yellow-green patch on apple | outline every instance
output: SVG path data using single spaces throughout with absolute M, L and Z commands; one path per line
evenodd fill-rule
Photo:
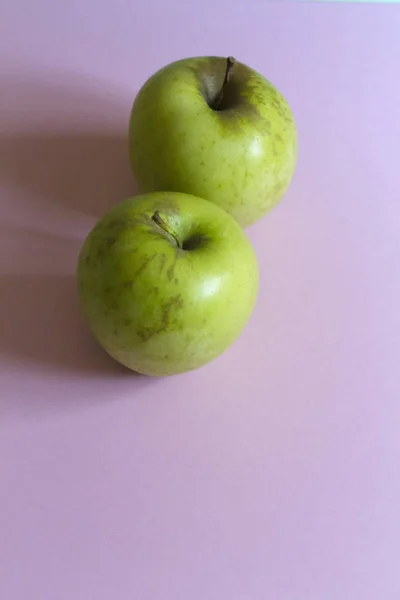
M 100 220 L 87 237 L 80 252 L 77 271 L 79 297 L 88 326 L 99 343 L 116 361 L 137 372 L 155 376 L 171 375 L 196 369 L 216 358 L 234 342 L 248 321 L 255 305 L 258 286 L 258 268 L 253 248 L 239 224 L 227 213 L 211 202 L 189 195 L 171 192 L 159 192 L 128 199 L 116 206 Z
M 257 221 L 277 204 L 286 192 L 294 174 L 297 158 L 297 134 L 294 118 L 286 99 L 266 78 L 246 65 L 231 58 L 211 57 L 199 57 L 180 60 L 165 66 L 147 80 L 136 97 L 131 112 L 129 129 L 130 159 L 140 192 L 163 191 L 184 192 L 208 199 L 228 212 L 244 227 Z

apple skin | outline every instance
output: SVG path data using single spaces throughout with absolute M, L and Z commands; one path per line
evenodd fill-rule
M 220 111 L 210 107 L 222 85 L 228 59 L 217 57 L 198 57 L 185 59 L 169 64 L 150 77 L 137 94 L 131 111 L 129 127 L 129 147 L 131 164 L 140 193 L 165 190 L 183 192 L 205 198 L 217 204 L 232 215 L 244 227 L 251 225 L 271 210 L 285 194 L 294 173 L 297 159 L 297 136 L 295 122 L 290 107 L 280 92 L 264 77 L 244 64 L 236 62 L 232 69 Z
M 258 286 L 258 266 L 252 246 L 238 223 L 219 207 L 206 200 L 181 193 L 159 192 L 131 198 L 117 205 L 99 221 L 86 238 L 80 252 L 77 269 L 78 291 L 85 318 L 95 338 L 110 356 L 133 371 L 152 376 L 166 376 L 196 369 L 216 358 L 234 342 L 249 319 L 256 301 Z M 156 210 L 184 248 L 177 246 L 175 238 L 152 219 Z

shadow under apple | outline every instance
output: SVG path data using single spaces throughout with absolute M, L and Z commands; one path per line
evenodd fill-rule
M 132 374 L 107 356 L 93 339 L 81 316 L 76 290 L 75 275 L 77 257 L 83 239 L 80 230 L 72 230 L 81 216 L 89 214 L 97 218 L 118 202 L 135 193 L 135 187 L 129 164 L 127 137 L 129 110 L 134 97 L 115 92 L 105 83 L 89 81 L 85 78 L 62 74 L 29 72 L 15 74 L 10 78 L 0 79 L 0 110 L 3 134 L 0 138 L 0 179 L 10 193 L 3 197 L 2 230 L 3 249 L 0 259 L 0 344 L 8 360 L 26 360 L 44 365 L 55 371 L 104 375 Z M 47 218 L 49 202 L 54 203 L 55 209 Z M 71 209 L 77 217 L 69 219 L 70 212 L 64 209 Z M 35 216 L 35 223 L 31 222 L 30 214 Z M 60 236 L 60 221 L 64 226 Z
M 3 122 L 0 143 L 0 176 L 2 181 L 26 189 L 37 197 L 60 204 L 68 208 L 98 217 L 122 200 L 136 194 L 136 187 L 129 164 L 128 143 L 128 130 L 129 114 L 135 93 L 113 91 L 106 82 L 94 82 L 82 77 L 44 72 L 37 74 L 19 73 L 10 78 L 0 80 L 0 110 Z
M 136 187 L 129 167 L 127 154 L 128 150 L 127 141 L 122 135 L 107 133 L 68 133 L 55 131 L 51 133 L 37 132 L 4 138 L 0 142 L 0 173 L 2 180 L 28 189 L 30 193 L 73 210 L 92 215 L 98 218 L 119 202 L 136 194 Z
M 117 363 L 106 354 L 93 338 L 82 317 L 77 296 L 75 278 L 69 275 L 7 274 L 0 277 L 0 293 L 1 339 L 3 350 L 9 358 L 38 363 L 54 371 L 70 372 L 75 375 L 80 373 L 101 376 L 135 375 Z

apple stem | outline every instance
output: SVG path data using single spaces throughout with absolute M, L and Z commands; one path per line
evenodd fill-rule
M 173 238 L 178 248 L 182 248 L 182 247 L 179 241 L 178 237 L 168 224 L 161 216 L 159 212 L 160 211 L 155 211 L 155 212 L 152 217 L 152 221 L 154 222 L 160 227 L 170 236 Z
M 220 90 L 216 96 L 214 101 L 211 107 L 214 110 L 220 110 L 221 105 L 223 101 L 225 89 L 230 77 L 231 73 L 236 61 L 233 57 L 228 57 L 226 60 L 226 67 L 224 79 Z

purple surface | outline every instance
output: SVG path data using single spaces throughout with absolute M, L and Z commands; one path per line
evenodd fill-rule
M 0 598 L 6 600 L 355 600 L 400 599 L 400 459 L 399 410 L 400 200 L 399 163 L 400 115 L 400 7 L 285 3 L 206 1 L 201 3 L 149 1 L 141 4 L 119 0 L 53 2 L 4 0 L 0 12 L 1 93 L 0 296 L 1 371 L 0 376 Z M 248 231 L 260 263 L 261 285 L 256 311 L 241 338 L 224 356 L 200 371 L 164 381 L 127 375 L 95 346 L 80 318 L 74 290 L 75 261 L 82 240 L 101 212 L 133 190 L 126 153 L 126 126 L 134 94 L 149 75 L 164 64 L 185 55 L 232 54 L 263 72 L 288 98 L 297 119 L 300 143 L 298 169 L 288 195 L 271 214 Z

